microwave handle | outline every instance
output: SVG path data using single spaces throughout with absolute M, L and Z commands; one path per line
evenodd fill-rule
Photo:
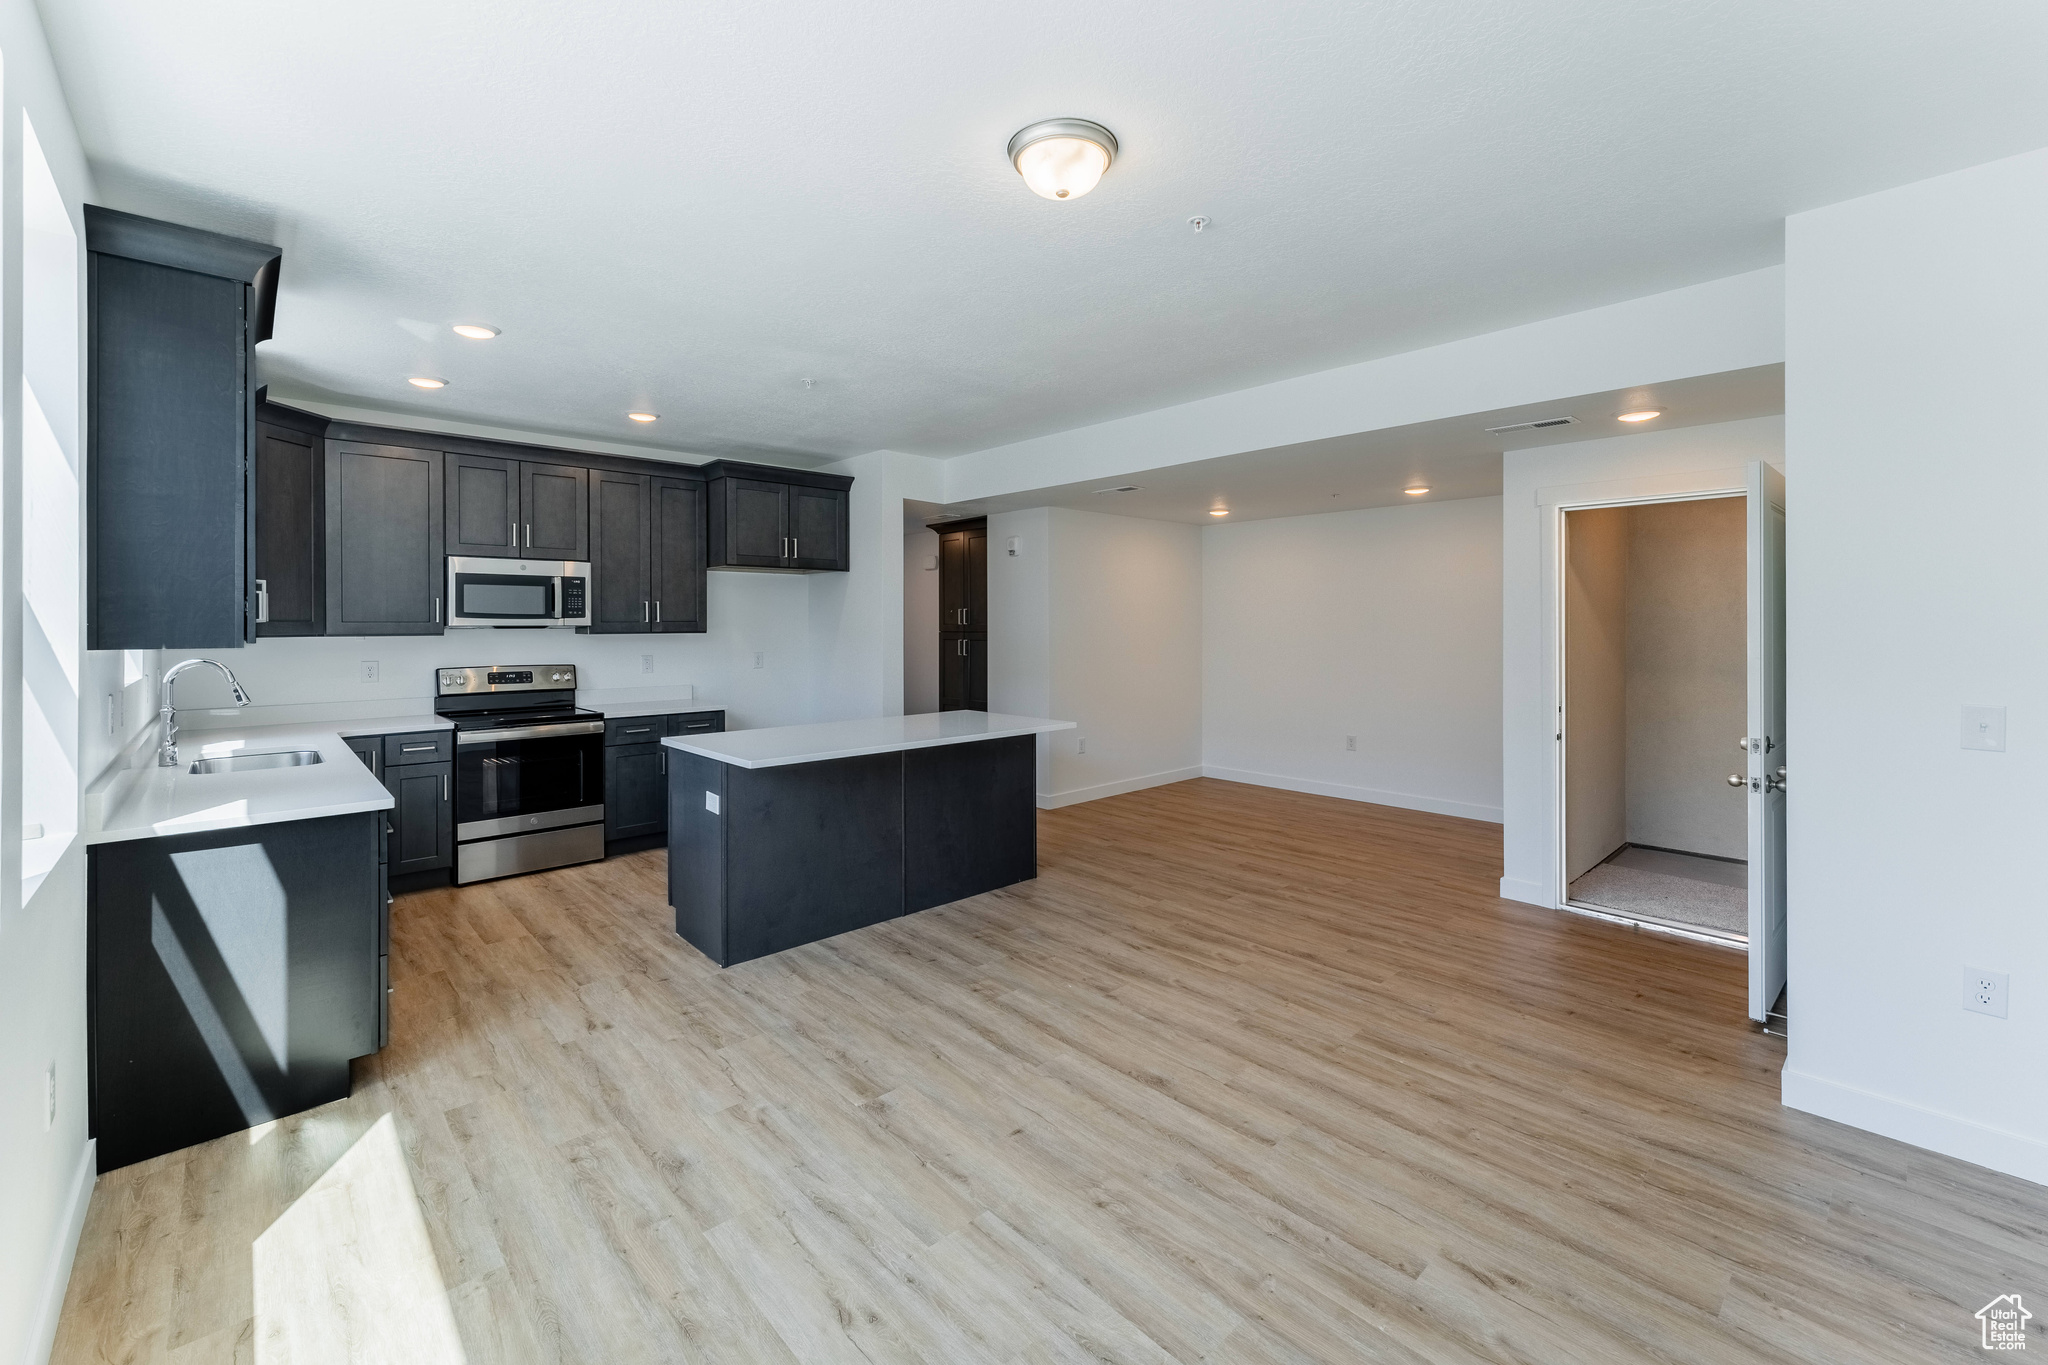
M 554 619 L 564 619 L 565 613 L 565 603 L 563 587 L 563 577 L 558 575 L 551 578 L 553 608 L 552 615 Z

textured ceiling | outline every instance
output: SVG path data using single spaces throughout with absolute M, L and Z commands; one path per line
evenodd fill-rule
M 813 459 L 886 447 L 937 455 L 962 452 L 1751 269 L 1778 261 L 1784 214 L 2048 144 L 2048 11 L 2034 3 L 1561 0 L 1544 6 L 1496 0 L 1079 3 L 565 3 L 66 0 L 43 8 L 74 113 L 109 204 L 277 242 L 286 250 L 278 335 L 261 349 L 276 392 L 710 454 Z M 1003 160 L 1013 130 L 1046 115 L 1084 115 L 1114 129 L 1123 153 L 1094 195 L 1068 204 L 1037 199 Z M 497 341 L 466 343 L 446 331 L 457 320 L 503 327 Z M 453 381 L 431 396 L 402 382 L 422 371 Z M 636 429 L 622 415 L 645 405 L 664 420 Z

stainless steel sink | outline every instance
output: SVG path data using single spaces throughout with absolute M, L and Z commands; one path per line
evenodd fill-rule
M 193 774 L 210 774 L 305 766 L 324 762 L 321 755 L 317 750 L 299 749 L 295 750 L 246 753 L 200 759 L 191 764 L 189 772 Z

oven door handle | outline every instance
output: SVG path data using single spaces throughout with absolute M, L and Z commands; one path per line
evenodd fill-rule
M 458 732 L 456 741 L 459 746 L 487 744 L 503 740 L 560 737 L 603 733 L 604 721 L 592 721 L 505 729 Z

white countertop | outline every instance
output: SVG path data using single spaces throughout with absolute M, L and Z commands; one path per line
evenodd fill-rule
M 394 798 L 344 743 L 344 734 L 381 734 L 448 726 L 437 718 L 403 717 L 351 723 L 348 730 L 333 722 L 183 732 L 177 767 L 157 767 L 154 739 L 135 748 L 88 792 L 82 838 L 89 845 L 390 809 Z M 291 749 L 317 749 L 323 761 L 302 767 L 196 775 L 187 770 L 196 758 Z
M 954 711 L 726 732 L 701 736 L 665 738 L 663 744 L 740 767 L 756 769 L 1074 729 L 1076 722 L 969 711 Z
M 336 723 L 337 733 L 344 738 L 352 738 L 448 729 L 454 729 L 454 721 L 435 714 L 380 717 Z M 310 726 L 302 726 L 298 728 L 315 728 Z

